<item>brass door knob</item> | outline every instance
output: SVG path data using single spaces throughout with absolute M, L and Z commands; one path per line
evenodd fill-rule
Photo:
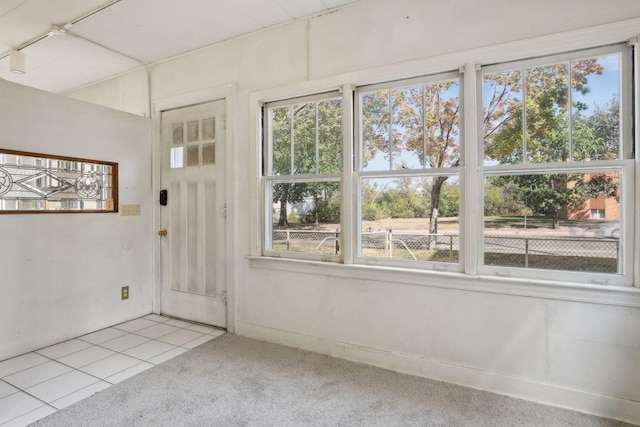
M 158 233 L 159 236 L 163 237 L 167 236 L 167 230 L 165 229 L 161 230 L 159 230 Z

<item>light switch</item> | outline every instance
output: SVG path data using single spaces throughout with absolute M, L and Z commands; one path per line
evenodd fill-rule
M 120 206 L 121 216 L 140 216 L 141 214 L 141 205 L 139 204 L 121 204 Z

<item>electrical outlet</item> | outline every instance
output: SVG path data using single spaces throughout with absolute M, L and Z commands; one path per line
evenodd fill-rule
M 123 300 L 127 300 L 129 297 L 129 286 L 123 286 L 121 289 L 121 299 Z

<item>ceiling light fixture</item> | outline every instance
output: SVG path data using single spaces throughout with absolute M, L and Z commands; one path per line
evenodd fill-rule
M 23 52 L 16 50 L 12 50 L 10 53 L 10 71 L 15 73 L 22 74 L 26 74 L 26 64 L 25 55 Z

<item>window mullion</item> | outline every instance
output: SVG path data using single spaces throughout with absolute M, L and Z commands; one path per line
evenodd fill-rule
M 481 70 L 476 68 L 476 64 L 470 63 L 464 65 L 463 82 L 463 88 L 469 88 L 464 92 L 463 101 L 463 122 L 464 130 L 463 134 L 464 166 L 461 173 L 461 181 L 463 185 L 459 201 L 462 205 L 460 223 L 460 235 L 463 236 L 462 242 L 461 261 L 467 274 L 476 275 L 482 251 L 482 220 L 478 212 L 482 212 L 482 205 L 481 200 L 483 193 L 482 180 L 478 165 L 483 156 L 476 147 L 483 147 L 484 141 L 482 130 L 482 109 L 480 92 L 482 88 L 482 80 L 479 76 Z
M 567 113 L 568 117 L 568 154 L 569 162 L 573 162 L 574 158 L 573 153 L 573 123 L 572 90 L 572 67 L 573 61 L 569 61 L 568 70 L 568 90 L 567 99 L 568 109 Z
M 360 216 L 355 206 L 359 205 L 360 195 L 355 192 L 357 188 L 354 184 L 353 162 L 354 154 L 353 137 L 354 139 L 354 92 L 352 86 L 348 85 L 344 85 L 342 89 L 343 119 L 343 152 L 341 204 L 341 239 L 342 249 L 340 252 L 344 264 L 352 264 L 357 245 L 355 244 L 355 240 L 358 235 L 356 231 L 359 227 Z
M 524 66 L 522 69 L 522 99 L 522 159 L 522 163 L 525 164 L 528 162 L 527 155 L 527 120 L 526 113 L 527 91 L 527 70 Z
M 392 137 L 393 114 L 391 98 L 391 88 L 388 91 L 388 97 L 389 119 L 389 135 L 388 139 L 389 161 L 389 170 L 393 170 L 393 135 Z
M 290 123 L 290 173 L 293 174 L 295 170 L 294 167 L 294 114 L 293 109 L 294 111 L 294 106 L 290 106 L 289 109 Z
M 315 104 L 315 159 L 315 171 L 316 173 L 320 173 L 319 149 L 319 124 L 318 109 L 319 101 L 316 101 Z

